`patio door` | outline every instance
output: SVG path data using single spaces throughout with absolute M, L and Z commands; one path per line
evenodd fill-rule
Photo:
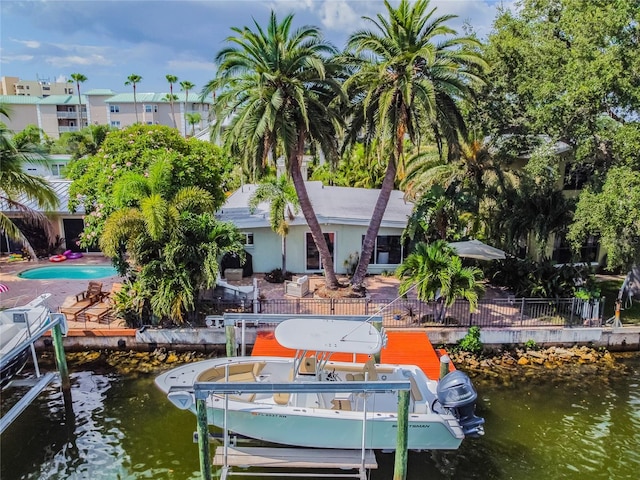
M 307 232 L 305 237 L 306 241 L 306 271 L 321 271 L 323 267 L 319 252 L 316 246 L 311 233 Z M 335 232 L 329 232 L 324 234 L 325 240 L 326 241 L 335 266 Z

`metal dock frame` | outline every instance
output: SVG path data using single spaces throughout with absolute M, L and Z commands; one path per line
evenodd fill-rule
M 213 394 L 225 394 L 225 400 L 223 434 L 224 440 L 220 476 L 220 480 L 225 480 L 232 475 L 240 475 L 249 476 L 254 474 L 247 472 L 233 472 L 229 460 L 229 436 L 227 426 L 228 395 L 243 393 L 282 393 L 364 392 L 362 393 L 397 391 L 399 399 L 398 404 L 398 432 L 394 479 L 406 478 L 406 471 L 408 440 L 408 423 L 409 393 L 411 386 L 409 381 L 397 381 L 391 382 L 381 381 L 359 382 L 355 381 L 346 383 L 332 382 L 321 383 L 315 382 L 250 383 L 232 382 L 197 382 L 191 387 L 172 387 L 168 395 L 171 402 L 182 409 L 189 409 L 192 405 L 194 396 L 196 404 L 197 428 L 201 475 L 203 480 L 211 480 L 212 476 L 207 415 L 206 399 Z M 370 454 L 366 447 L 366 408 L 363 417 L 363 425 L 362 444 L 359 469 L 358 474 L 330 474 L 332 478 L 341 477 L 357 478 L 366 480 L 366 467 L 370 460 Z M 271 476 L 310 477 L 319 478 L 324 475 L 316 474 L 286 473 L 282 472 Z M 308 467 L 313 468 L 313 458 L 309 457 Z M 245 454 L 251 455 L 251 448 L 244 448 Z M 304 456 L 305 449 L 295 449 L 301 452 L 300 458 Z M 315 468 L 326 467 L 326 465 L 317 464 Z M 263 459 L 265 455 L 255 455 Z M 266 453 L 263 448 L 259 454 Z M 249 462 L 242 465 L 250 466 Z M 247 462 L 251 458 L 247 455 Z
M 53 343 L 57 362 L 62 383 L 63 396 L 66 404 L 70 405 L 70 383 L 61 335 L 66 332 L 66 317 L 59 313 L 49 313 L 50 321 L 35 332 L 30 332 L 30 337 L 18 345 L 0 361 L 0 369 L 8 364 L 27 348 L 31 349 L 36 375 L 35 381 L 21 382 L 31 385 L 29 390 L 0 420 L 0 435 L 4 432 L 13 422 L 49 384 L 55 380 L 57 374 L 51 373 L 41 375 L 36 357 L 34 343 L 51 329 Z

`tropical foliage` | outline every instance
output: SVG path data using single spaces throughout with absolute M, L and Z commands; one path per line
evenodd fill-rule
M 102 233 L 105 219 L 117 208 L 114 198 L 114 186 L 121 177 L 130 173 L 149 174 L 148 166 L 160 159 L 167 160 L 172 171 L 171 180 L 164 194 L 171 199 L 182 187 L 199 187 L 207 191 L 213 198 L 213 207 L 218 208 L 224 202 L 224 192 L 238 185 L 238 181 L 231 178 L 233 165 L 217 146 L 192 139 L 186 140 L 174 129 L 168 127 L 135 125 L 126 129 L 110 132 L 96 155 L 81 158 L 71 163 L 67 170 L 67 176 L 74 181 L 70 188 L 70 207 L 73 211 L 81 207 L 85 210 L 85 228 L 81 241 L 83 246 L 95 245 Z
M 243 160 L 245 169 L 252 181 L 258 178 L 265 169 L 270 156 L 273 160 L 282 152 L 287 169 L 295 187 L 301 208 L 321 257 L 328 288 L 335 288 L 338 284 L 331 255 L 307 192 L 301 170 L 302 157 L 308 144 L 318 145 L 330 161 L 337 159 L 337 136 L 342 118 L 337 111 L 330 104 L 339 94 L 341 88 L 333 76 L 338 72 L 337 65 L 329 59 L 336 52 L 335 48 L 323 40 L 317 27 L 305 26 L 292 30 L 293 17 L 289 14 L 280 23 L 273 11 L 267 26 L 263 28 L 256 23 L 254 30 L 248 27 L 232 29 L 236 35 L 227 39 L 231 45 L 218 53 L 216 57 L 218 69 L 216 78 L 207 84 L 201 95 L 219 91 L 214 104 L 215 120 L 213 138 L 221 138 L 227 149 Z
M 456 32 L 445 24 L 454 16 L 435 16 L 435 8 L 430 9 L 429 0 L 419 0 L 414 3 L 402 0 L 396 9 L 385 0 L 386 16 L 378 14 L 376 19 L 365 17 L 373 29 L 357 31 L 348 40 L 349 53 L 344 58 L 354 71 L 345 82 L 344 86 L 351 100 L 351 118 L 347 135 L 347 145 L 357 142 L 364 131 L 364 143 L 369 148 L 375 144 L 379 154 L 387 157 L 387 167 L 373 215 L 364 240 L 359 264 L 351 281 L 355 289 L 359 289 L 364 280 L 382 218 L 394 186 L 399 166 L 402 162 L 403 146 L 406 135 L 416 146 L 427 132 L 432 133 L 442 155 L 442 145 L 446 140 L 450 159 L 458 150 L 458 136 L 467 132 L 459 102 L 472 97 L 474 89 L 483 84 L 479 74 L 486 65 L 477 51 L 480 42 L 471 37 L 457 37 Z
M 299 203 L 295 189 L 291 181 L 284 176 L 277 178 L 269 178 L 256 187 L 249 200 L 249 209 L 253 214 L 260 203 L 265 202 L 269 204 L 269 210 L 270 214 L 269 219 L 272 230 L 282 237 L 282 272 L 286 272 L 286 240 L 289 230 L 289 222 L 294 219 L 299 210 Z
M 610 170 L 602 187 L 599 191 L 588 189 L 581 194 L 575 215 L 575 222 L 570 226 L 569 237 L 579 247 L 584 237 L 595 232 L 599 233 L 601 245 L 607 249 L 607 267 L 614 269 L 619 268 L 628 269 L 633 265 L 640 264 L 640 170 L 625 166 L 621 166 Z
M 446 316 L 446 308 L 452 306 L 458 298 L 469 301 L 471 313 L 476 310 L 480 293 L 484 291 L 484 286 L 480 282 L 482 278 L 482 273 L 477 267 L 463 267 L 462 262 L 455 252 L 445 241 L 440 240 L 430 244 L 420 242 L 416 245 L 415 249 L 396 270 L 396 276 L 400 278 L 399 295 L 405 295 L 411 290 L 415 289 L 418 299 L 425 301 L 441 300 L 442 307 L 438 312 L 436 320 L 443 322 Z
M 48 237 L 52 236 L 51 227 L 46 215 L 40 212 L 54 209 L 57 205 L 57 196 L 45 178 L 35 175 L 24 172 L 24 163 L 43 161 L 44 157 L 41 152 L 38 145 L 34 145 L 25 141 L 16 144 L 12 133 L 7 129 L 5 124 L 0 121 L 0 202 L 5 204 L 8 210 L 12 210 L 19 214 L 22 222 L 43 229 Z M 15 221 L 4 213 L 0 212 L 0 229 L 10 238 L 22 244 L 32 258 L 37 258 L 36 252 L 28 239 Z M 0 105 L 0 115 L 9 118 L 10 112 L 4 105 Z M 36 204 L 37 210 L 28 205 L 31 201 Z
M 100 238 L 100 247 L 105 254 L 113 258 L 121 273 L 128 276 L 137 293 L 135 300 L 137 312 L 150 312 L 157 321 L 166 319 L 179 323 L 184 322 L 186 314 L 195 311 L 199 291 L 214 286 L 218 273 L 218 258 L 227 253 L 243 254 L 242 237 L 235 227 L 215 221 L 213 214 L 214 196 L 200 187 L 183 187 L 170 197 L 172 172 L 170 159 L 160 158 L 150 165 L 147 174 L 131 172 L 125 174 L 114 184 L 114 203 L 117 208 L 105 221 L 103 234 Z

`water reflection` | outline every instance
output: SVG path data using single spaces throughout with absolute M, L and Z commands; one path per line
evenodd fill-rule
M 640 464 L 640 359 L 627 360 L 631 368 L 624 374 L 554 376 L 545 380 L 524 379 L 508 384 L 475 379 L 480 394 L 479 413 L 486 418 L 486 436 L 478 440 L 465 441 L 457 452 L 410 452 L 407 479 L 515 479 L 522 480 L 546 478 L 574 480 L 597 479 L 636 479 Z M 4 480 L 23 479 L 199 479 L 197 446 L 191 441 L 196 424 L 193 414 L 175 409 L 153 385 L 153 376 L 128 377 L 97 371 L 84 371 L 71 374 L 74 419 L 66 414 L 61 394 L 56 388 L 47 389 L 1 437 L 0 477 Z M 378 454 L 379 469 L 371 472 L 371 479 L 385 480 L 393 477 L 394 454 Z M 3 408 L 17 398 L 21 391 L 3 391 Z

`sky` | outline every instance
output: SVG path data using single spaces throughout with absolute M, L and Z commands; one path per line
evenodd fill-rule
M 321 29 L 326 39 L 342 49 L 349 35 L 356 30 L 368 26 L 362 16 L 374 16 L 385 11 L 383 0 L 214 0 L 198 1 L 176 0 L 68 0 L 29 1 L 2 0 L 0 4 L 0 72 L 2 76 L 17 76 L 24 80 L 66 81 L 72 73 L 81 73 L 89 79 L 81 85 L 81 91 L 100 88 L 109 88 L 117 92 L 127 92 L 132 88 L 123 85 L 130 74 L 140 75 L 142 79 L 137 88 L 138 92 L 168 93 L 167 74 L 176 75 L 180 81 L 187 80 L 195 84 L 197 92 L 216 75 L 214 57 L 224 47 L 233 27 L 253 26 L 255 21 L 264 26 L 273 8 L 279 19 L 290 13 L 294 14 L 294 26 L 313 25 Z M 511 7 L 514 0 L 431 0 L 431 6 L 437 7 L 436 15 L 458 15 L 447 23 L 461 34 L 464 23 L 471 25 L 481 39 L 487 38 L 499 6 Z

